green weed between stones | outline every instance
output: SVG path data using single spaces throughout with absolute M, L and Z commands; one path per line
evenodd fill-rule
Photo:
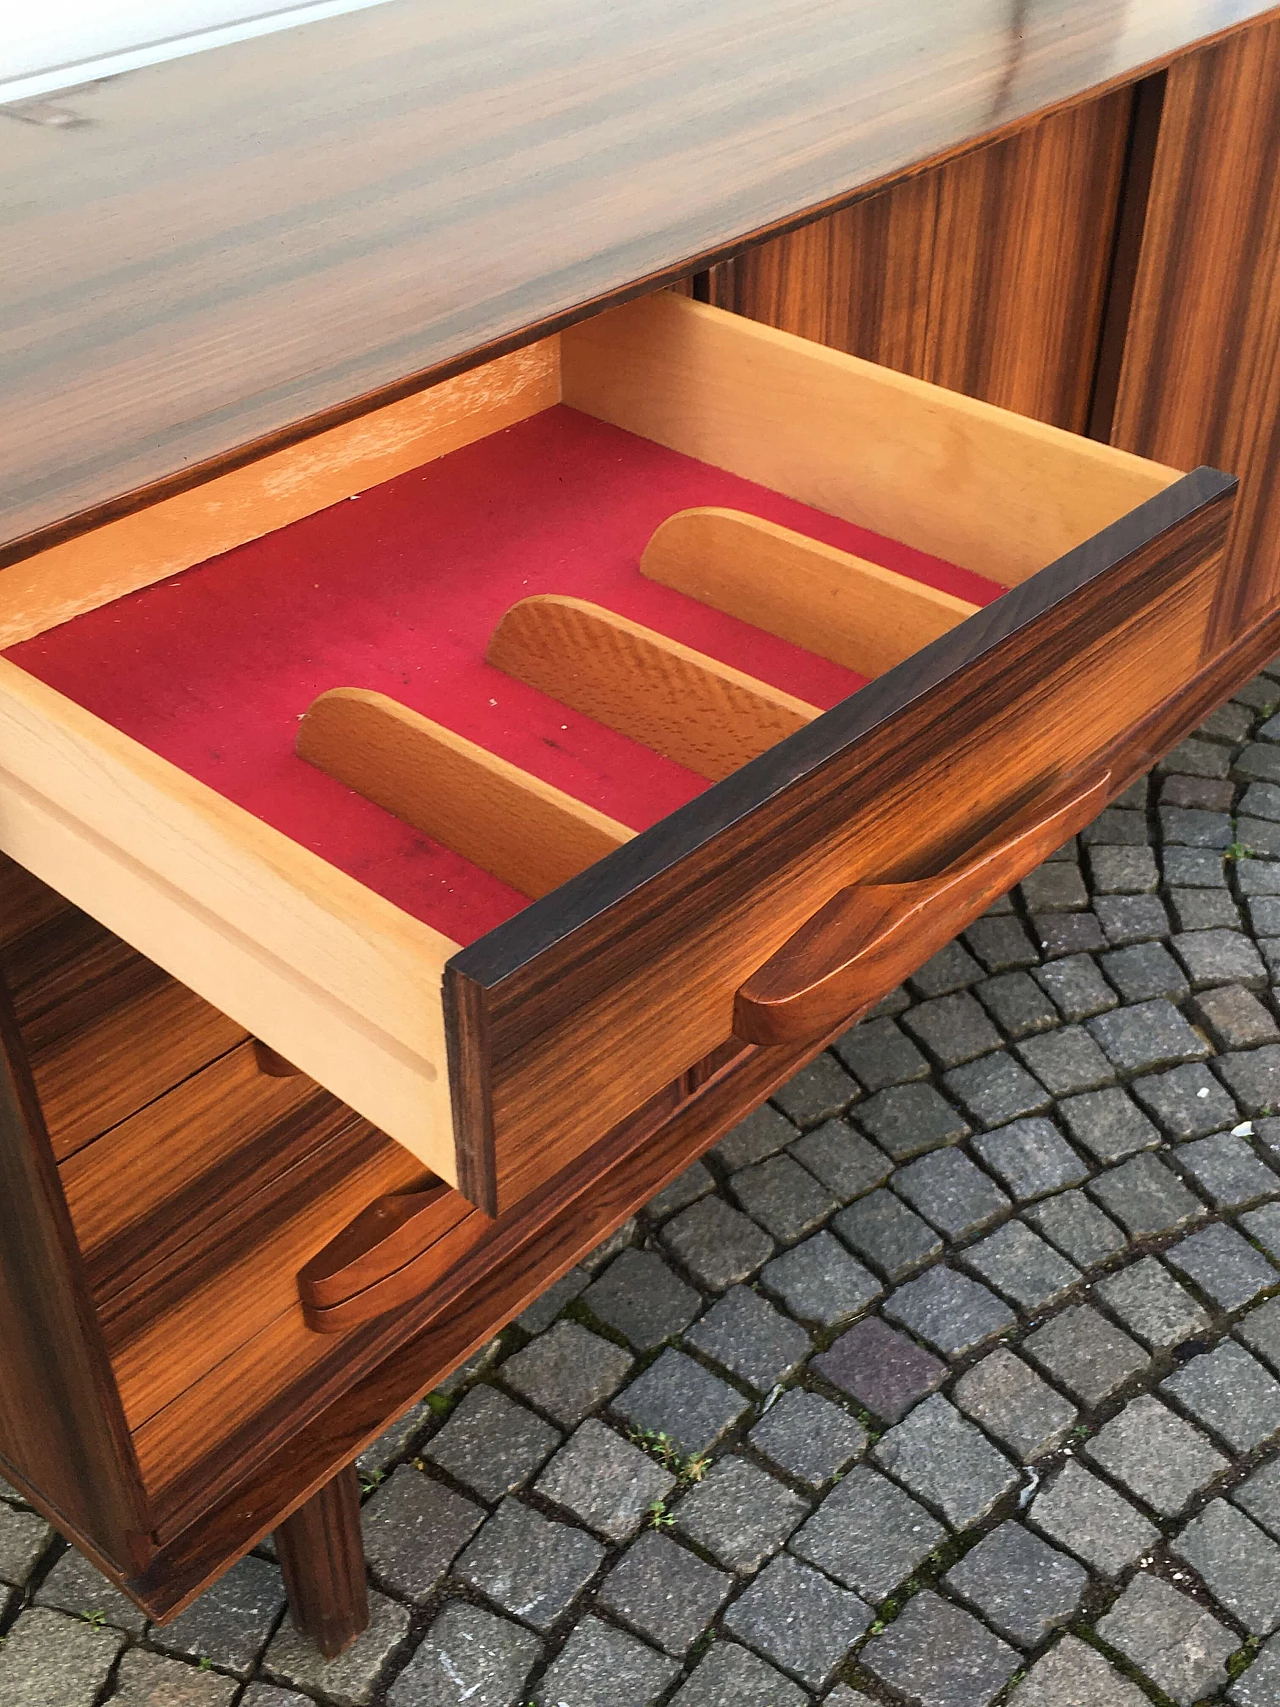
M 664 1432 L 644 1428 L 634 1427 L 628 1430 L 628 1439 L 646 1452 L 677 1478 L 682 1487 L 702 1480 L 710 1467 L 711 1460 L 707 1454 L 682 1455 L 676 1442 Z

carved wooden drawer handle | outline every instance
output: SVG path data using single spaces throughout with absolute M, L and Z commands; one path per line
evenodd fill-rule
M 840 890 L 742 985 L 735 997 L 734 1032 L 742 1041 L 763 1045 L 794 1044 L 817 1040 L 870 1006 L 1050 853 L 1091 820 L 1108 801 L 1110 772 L 1088 784 L 1058 779 L 1035 800 L 937 876 L 903 884 L 855 884 Z

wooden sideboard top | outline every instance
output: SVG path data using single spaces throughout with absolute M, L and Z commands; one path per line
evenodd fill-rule
M 602 7 L 580 0 L 395 0 L 364 11 L 145 68 L 47 98 L 2 109 L 0 315 L 0 562 L 371 406 L 742 246 L 747 240 L 1018 125 L 1033 114 L 1157 67 L 1188 46 L 1275 11 L 1252 0 L 670 0 Z

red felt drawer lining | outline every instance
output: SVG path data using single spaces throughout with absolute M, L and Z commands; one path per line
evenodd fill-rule
M 591 599 L 825 708 L 864 685 L 861 677 L 639 576 L 638 557 L 655 527 L 678 509 L 701 505 L 729 506 L 772 520 L 982 605 L 1004 590 L 987 580 L 560 405 L 515 426 L 8 650 L 12 661 L 460 943 L 467 943 L 526 904 L 518 893 L 318 772 L 292 752 L 298 719 L 318 693 L 338 685 L 380 689 L 636 829 L 647 827 L 709 785 L 703 779 L 493 669 L 483 661 L 488 638 L 507 607 L 534 592 L 560 592 Z

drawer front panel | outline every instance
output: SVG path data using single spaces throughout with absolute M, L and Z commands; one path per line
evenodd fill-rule
M 493 1212 L 513 1203 L 567 1166 L 668 1080 L 732 1036 L 738 988 L 838 891 L 851 883 L 906 883 L 942 872 L 1058 777 L 1092 780 L 1123 761 L 1134 730 L 1210 662 L 1204 650 L 1236 483 L 1209 469 L 1181 480 L 644 835 L 453 958 L 445 975 L 462 1189 Z M 924 931 L 920 960 L 934 950 Z

